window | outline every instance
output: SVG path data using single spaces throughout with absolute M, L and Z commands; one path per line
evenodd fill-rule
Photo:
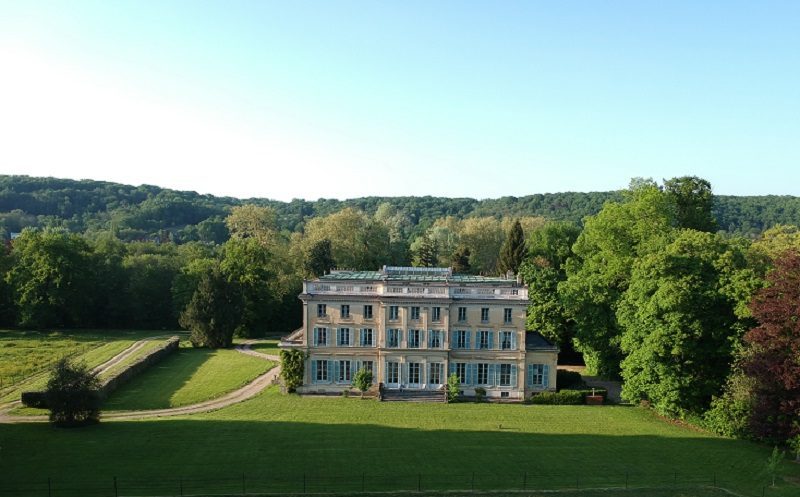
M 514 349 L 514 333 L 509 331 L 501 331 L 500 334 L 500 345 L 502 350 L 507 350 Z
M 326 304 L 318 304 L 317 307 L 317 317 L 327 317 L 327 308 Z
M 442 383 L 442 379 L 443 363 L 429 363 L 429 383 L 437 385 Z
M 344 304 L 340 306 L 341 312 L 341 318 L 349 318 L 350 316 L 350 305 Z
M 511 364 L 500 364 L 499 367 L 499 386 L 512 386 L 511 376 L 512 366 Z
M 389 309 L 389 320 L 397 320 L 399 317 L 399 307 L 397 306 L 390 306 Z
M 409 330 L 407 348 L 420 348 L 420 344 L 421 330 Z
M 338 328 L 337 345 L 340 346 L 350 346 L 351 344 L 350 338 L 351 338 L 350 332 L 350 328 Z
M 477 349 L 488 349 L 492 348 L 492 335 L 490 331 L 478 331 Z
M 314 382 L 325 382 L 329 381 L 328 360 L 315 360 L 315 367 Z
M 410 319 L 413 320 L 419 320 L 420 312 L 420 307 L 416 306 L 412 306 L 410 309 Z
M 338 375 L 337 382 L 344 383 L 348 383 L 352 380 L 351 369 L 351 361 L 347 360 L 339 360 L 338 363 Z
M 442 336 L 443 332 L 440 330 L 429 330 L 429 335 L 428 348 L 442 348 Z
M 549 368 L 547 365 L 537 364 L 528 364 L 528 386 L 535 388 L 543 388 L 547 386 L 548 382 L 548 376 Z
M 512 321 L 512 309 L 510 308 L 505 308 L 504 311 L 504 323 L 509 325 Z
M 477 363 L 477 384 L 484 385 L 488 384 L 488 376 L 489 365 L 486 363 Z
M 328 339 L 327 328 L 321 327 L 323 328 L 314 328 L 314 346 L 328 346 Z
M 420 384 L 421 382 L 420 367 L 420 363 L 408 363 L 408 375 L 409 373 L 408 382 L 410 384 Z
M 459 307 L 458 310 L 458 321 L 461 322 L 465 322 L 467 319 L 467 308 L 465 307 Z
M 369 328 L 361 329 L 360 342 L 360 346 L 365 347 L 370 347 L 374 346 L 374 338 L 373 329 Z
M 481 308 L 481 322 L 485 323 L 489 321 L 489 308 Z
M 386 375 L 387 379 L 387 383 L 394 384 L 399 384 L 399 363 L 395 362 L 387 362 L 387 370 Z
M 432 307 L 431 317 L 432 321 L 437 322 L 441 321 L 441 307 Z
M 374 373 L 374 368 L 373 370 L 374 365 L 373 361 L 364 361 L 361 367 L 366 370 L 370 372 Z
M 464 349 L 469 348 L 469 335 L 467 331 L 463 330 L 457 330 L 456 333 L 456 339 L 455 348 Z
M 392 348 L 396 348 L 400 346 L 401 336 L 401 329 L 390 329 L 387 331 L 388 335 L 387 340 L 387 347 Z
M 366 319 L 372 319 L 373 317 L 373 306 L 371 305 L 364 305 L 363 312 L 363 318 Z
M 466 363 L 455 363 L 455 373 L 458 377 L 460 384 L 467 384 Z

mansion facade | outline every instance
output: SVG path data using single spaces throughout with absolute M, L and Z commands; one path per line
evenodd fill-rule
M 361 368 L 372 370 L 374 382 L 388 389 L 430 391 L 442 391 L 450 374 L 458 375 L 463 395 L 472 396 L 478 387 L 484 388 L 489 399 L 521 400 L 535 392 L 555 389 L 558 348 L 537 333 L 524 331 L 528 301 L 527 288 L 514 279 L 454 274 L 450 268 L 385 267 L 378 271 L 336 271 L 303 284 L 303 327 L 281 341 L 281 348 L 302 350 L 305 354 L 305 378 L 299 393 L 336 393 L 350 388 L 354 374 Z

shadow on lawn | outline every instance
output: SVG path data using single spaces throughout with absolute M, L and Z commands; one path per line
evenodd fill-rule
M 103 410 L 144 410 L 170 408 L 172 397 L 189 382 L 198 369 L 216 353 L 214 349 L 198 348 L 179 348 L 178 351 L 152 366 L 113 393 L 103 406 Z
M 756 444 L 713 437 L 665 437 L 649 435 L 624 436 L 412 429 L 362 424 L 337 424 L 167 419 L 136 422 L 109 422 L 79 430 L 60 430 L 44 425 L 6 425 L 0 433 L 3 455 L 0 461 L 6 475 L 0 485 L 0 495 L 41 495 L 49 478 L 54 494 L 64 497 L 114 495 L 114 481 L 118 495 L 151 495 L 271 493 L 456 490 L 498 490 L 592 488 L 721 486 L 746 496 L 786 497 L 797 495 L 798 488 L 785 483 L 774 489 L 764 487 L 769 478 L 762 472 L 769 450 Z M 800 475 L 800 468 L 787 462 L 783 468 L 786 475 Z

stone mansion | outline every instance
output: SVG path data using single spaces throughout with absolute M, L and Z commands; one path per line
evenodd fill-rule
M 454 274 L 450 268 L 385 267 L 378 271 L 336 271 L 311 281 L 304 281 L 301 299 L 303 303 L 303 327 L 282 340 L 281 347 L 302 350 L 306 357 L 304 385 L 297 391 L 301 393 L 335 393 L 350 388 L 353 375 L 361 368 L 371 369 L 375 383 L 382 383 L 385 389 L 428 391 L 441 391 L 447 383 L 447 377 L 454 373 L 458 376 L 463 394 L 471 396 L 479 386 L 484 388 L 489 399 L 521 400 L 535 392 L 555 389 L 558 348 L 537 333 L 525 331 L 526 311 L 528 303 L 527 288 L 515 279 Z

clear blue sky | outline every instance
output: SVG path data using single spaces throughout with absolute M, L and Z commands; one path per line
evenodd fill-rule
M 687 174 L 703 176 L 722 194 L 800 194 L 800 1 L 755 1 L 508 2 L 172 1 L 21 2 L 0 0 L 0 173 L 46 175 L 151 184 L 239 197 L 306 198 L 378 195 L 517 196 L 540 192 L 609 190 L 625 187 L 632 176 L 666 178 Z

